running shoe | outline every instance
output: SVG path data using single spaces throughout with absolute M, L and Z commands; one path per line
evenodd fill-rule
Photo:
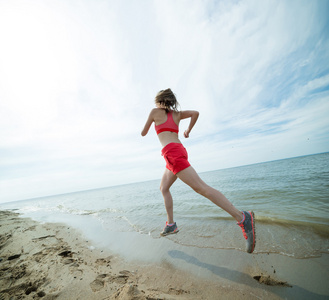
M 178 232 L 179 231 L 177 226 L 176 223 L 176 221 L 173 225 L 169 226 L 167 221 L 166 224 L 166 225 L 163 230 L 160 234 L 161 236 L 165 236 L 169 234 L 174 234 Z
M 246 240 L 246 251 L 251 254 L 254 250 L 256 241 L 255 232 L 255 228 L 254 213 L 251 211 L 243 211 L 244 219 L 240 222 L 236 224 L 241 227 L 243 234 L 243 235 Z

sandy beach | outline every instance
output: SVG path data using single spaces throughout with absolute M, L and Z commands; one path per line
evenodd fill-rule
M 118 253 L 96 247 L 80 232 L 64 224 L 46 223 L 42 224 L 9 211 L 0 211 L 0 299 L 149 299 L 312 299 L 329 299 L 328 276 L 329 268 L 328 255 L 324 253 L 321 257 L 308 259 L 294 259 L 280 255 L 266 254 L 251 255 L 233 250 L 217 252 L 218 262 L 212 263 L 192 252 L 174 249 L 167 251 L 173 262 L 164 261 L 157 263 L 127 260 Z

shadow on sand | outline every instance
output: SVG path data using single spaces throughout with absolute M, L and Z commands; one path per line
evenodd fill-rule
M 188 263 L 208 270 L 217 276 L 240 284 L 244 284 L 250 287 L 261 288 L 265 289 L 280 296 L 280 297 L 292 299 L 306 299 L 327 300 L 328 296 L 317 294 L 309 291 L 296 285 L 292 285 L 291 287 L 281 286 L 270 286 L 264 285 L 258 282 L 251 276 L 242 272 L 237 271 L 226 268 L 202 262 L 194 256 L 189 255 L 182 251 L 176 250 L 168 250 L 168 255 L 174 259 L 178 259 L 183 260 Z

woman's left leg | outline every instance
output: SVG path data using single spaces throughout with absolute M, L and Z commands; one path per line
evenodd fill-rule
M 170 188 L 177 178 L 178 177 L 171 172 L 171 171 L 166 168 L 161 181 L 160 188 L 161 192 L 163 196 L 166 210 L 167 214 L 167 220 L 168 224 L 170 224 L 174 223 L 173 216 L 173 200 L 170 192 Z

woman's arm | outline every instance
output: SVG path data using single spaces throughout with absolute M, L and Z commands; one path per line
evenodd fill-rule
M 145 136 L 148 132 L 151 125 L 154 121 L 154 115 L 155 109 L 153 109 L 150 113 L 148 118 L 143 129 L 141 133 L 142 136 Z
M 189 125 L 187 129 L 184 133 L 184 137 L 187 138 L 189 137 L 189 134 L 194 126 L 199 116 L 199 112 L 198 111 L 194 111 L 191 110 L 187 111 L 181 111 L 180 114 L 180 119 L 192 118 L 191 119 Z

